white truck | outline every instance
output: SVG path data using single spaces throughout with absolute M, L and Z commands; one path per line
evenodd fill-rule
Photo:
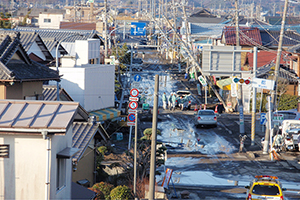
M 282 135 L 284 139 L 284 141 L 283 148 L 288 151 L 289 150 L 294 150 L 298 149 L 298 139 L 300 132 L 300 120 L 283 120 L 281 125 L 282 129 Z

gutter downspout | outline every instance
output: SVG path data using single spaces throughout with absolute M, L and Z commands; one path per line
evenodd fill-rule
M 49 168 L 50 162 L 50 157 L 51 149 L 50 147 L 51 141 L 49 136 L 47 136 L 48 134 L 49 133 L 45 130 L 40 133 L 43 135 L 43 139 L 46 140 L 47 140 L 46 157 L 46 172 L 45 189 L 45 200 L 51 199 L 49 197 L 49 191 L 50 183 L 49 179 L 50 173 L 50 166 Z

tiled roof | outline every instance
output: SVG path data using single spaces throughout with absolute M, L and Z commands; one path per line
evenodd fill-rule
M 96 23 L 84 23 L 68 22 L 60 22 L 60 29 L 70 29 L 74 30 L 72 29 L 79 30 L 96 30 Z
M 51 80 L 60 80 L 59 76 L 57 72 L 43 65 L 31 60 L 21 44 L 20 39 L 20 33 L 15 33 L 11 35 L 0 35 L 0 44 L 1 48 L 0 55 L 0 81 L 33 81 L 44 80 L 42 81 Z M 18 55 L 18 59 L 11 59 L 15 54 Z
M 262 51 L 257 52 L 257 68 L 264 66 L 273 62 L 274 64 L 276 61 L 277 55 L 277 51 L 266 51 L 260 50 Z M 252 68 L 253 66 L 253 53 L 249 53 L 248 51 L 247 56 L 247 58 L 249 66 Z M 284 60 L 284 56 L 281 56 L 280 63 L 281 64 L 286 64 L 286 61 Z
M 57 99 L 57 86 L 51 85 L 43 85 L 43 92 L 44 100 L 49 101 L 56 101 Z M 60 101 L 74 101 L 68 93 L 62 88 L 61 87 L 59 92 L 60 94 Z
M 4 128 L 9 128 L 13 129 L 18 128 L 26 129 L 30 132 L 31 129 L 66 129 L 70 126 L 74 119 L 78 109 L 79 103 L 77 102 L 42 101 L 10 100 L 0 100 L 0 130 Z
M 265 18 L 266 22 L 267 22 L 272 25 L 281 25 L 282 21 L 282 16 L 265 16 Z M 298 17 L 291 17 L 287 16 L 285 22 L 286 25 L 291 25 L 300 24 L 300 18 Z
M 93 30 L 71 30 L 63 29 L 65 30 L 59 29 L 43 29 L 28 27 L 18 27 L 13 30 L 20 31 L 20 32 L 23 31 L 31 32 L 33 31 L 38 32 L 42 39 L 45 38 L 54 38 L 58 41 L 60 41 L 65 38 L 72 34 L 75 36 L 65 39 L 64 42 L 74 42 L 77 40 L 95 39 L 99 39 L 104 40 L 98 35 L 97 31 Z
M 86 149 L 91 140 L 97 132 L 99 132 L 102 138 L 105 142 L 107 142 L 108 136 L 104 129 L 100 127 L 101 125 L 100 123 L 80 122 L 74 122 L 73 125 L 72 148 L 78 148 L 79 150 L 80 151 L 73 156 L 73 160 L 79 160 Z
M 299 79 L 296 74 L 296 73 L 289 69 L 284 67 L 281 65 L 279 69 L 279 78 L 287 79 L 290 82 L 298 83 L 298 79 Z M 270 64 L 264 66 L 257 69 L 256 74 L 258 78 L 262 78 L 267 79 L 270 75 L 269 71 L 270 72 L 271 71 L 275 64 L 274 63 L 270 63 Z
M 256 46 L 257 44 L 261 45 L 262 43 L 259 29 L 254 27 L 239 27 L 239 35 L 240 45 L 243 46 Z M 223 31 L 222 37 L 225 39 L 225 44 L 228 45 L 236 45 L 236 27 L 230 26 L 226 26 Z
M 265 30 L 261 30 L 260 32 L 263 44 L 263 46 L 270 47 L 277 47 L 278 45 L 279 38 L 280 34 L 280 31 L 275 31 L 271 30 L 267 31 Z M 296 31 L 285 31 L 282 43 L 282 46 L 292 46 L 296 45 L 300 43 L 300 34 L 295 32 Z
M 53 60 L 53 58 L 50 52 L 49 51 L 41 38 L 38 33 L 34 32 L 20 32 L 20 40 L 22 45 L 26 52 L 30 51 L 29 50 L 35 42 L 38 45 L 41 51 L 44 55 L 46 59 L 46 62 L 49 62 Z M 17 31 L 13 31 L 7 30 L 2 29 L 1 31 L 0 29 L 0 34 L 9 35 L 16 35 L 17 33 Z

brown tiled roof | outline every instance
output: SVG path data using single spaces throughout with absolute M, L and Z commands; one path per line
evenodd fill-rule
M 257 46 L 257 44 L 261 45 L 262 44 L 260 32 L 258 28 L 254 27 L 239 27 L 239 35 L 240 45 L 243 46 Z M 223 31 L 223 35 L 222 37 L 226 40 L 224 40 L 226 45 L 236 45 L 236 27 L 230 26 L 226 26 Z
M 96 30 L 96 23 L 83 23 L 67 22 L 60 22 L 60 29 L 65 29 L 74 30 L 72 29 L 79 30 Z

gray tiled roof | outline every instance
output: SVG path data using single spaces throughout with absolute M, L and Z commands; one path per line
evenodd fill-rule
M 98 131 L 105 142 L 107 142 L 108 137 L 104 130 L 100 126 L 102 125 L 98 123 L 82 122 L 74 122 L 73 125 L 72 148 L 78 148 L 79 150 L 80 151 L 73 156 L 73 160 L 77 160 L 78 161 L 81 157 L 91 140 Z
M 36 81 L 40 80 L 44 81 L 49 80 L 60 80 L 59 76 L 57 72 L 41 64 L 31 60 L 24 49 L 20 41 L 20 33 L 14 33 L 14 35 L 0 35 L 0 45 L 1 49 L 0 54 L 0 75 L 1 81 Z M 11 59 L 16 53 L 20 59 Z
M 65 30 L 57 29 L 43 29 L 28 27 L 18 27 L 13 30 L 22 31 L 29 31 L 29 32 L 33 31 L 38 32 L 42 39 L 45 38 L 55 38 L 55 40 L 60 41 L 68 36 L 72 34 L 75 36 L 65 39 L 64 42 L 74 42 L 77 40 L 95 39 L 99 39 L 104 40 L 98 35 L 97 31 L 93 30 L 69 30 L 63 29 Z M 76 36 L 74 35 L 79 34 Z M 82 36 L 79 35 L 81 34 Z
M 35 42 L 38 45 L 41 51 L 45 56 L 47 62 L 49 62 L 53 60 L 53 58 L 47 47 L 44 43 L 39 34 L 33 31 L 29 32 L 19 32 L 20 33 L 20 40 L 25 51 L 28 52 L 29 50 Z M 12 35 L 16 35 L 18 32 L 18 31 L 7 30 L 1 29 L 0 32 L 0 34 Z
M 57 86 L 51 85 L 43 85 L 43 92 L 44 100 L 49 101 L 56 101 L 57 99 Z M 60 88 L 60 101 L 74 101 L 68 93 L 62 88 Z

